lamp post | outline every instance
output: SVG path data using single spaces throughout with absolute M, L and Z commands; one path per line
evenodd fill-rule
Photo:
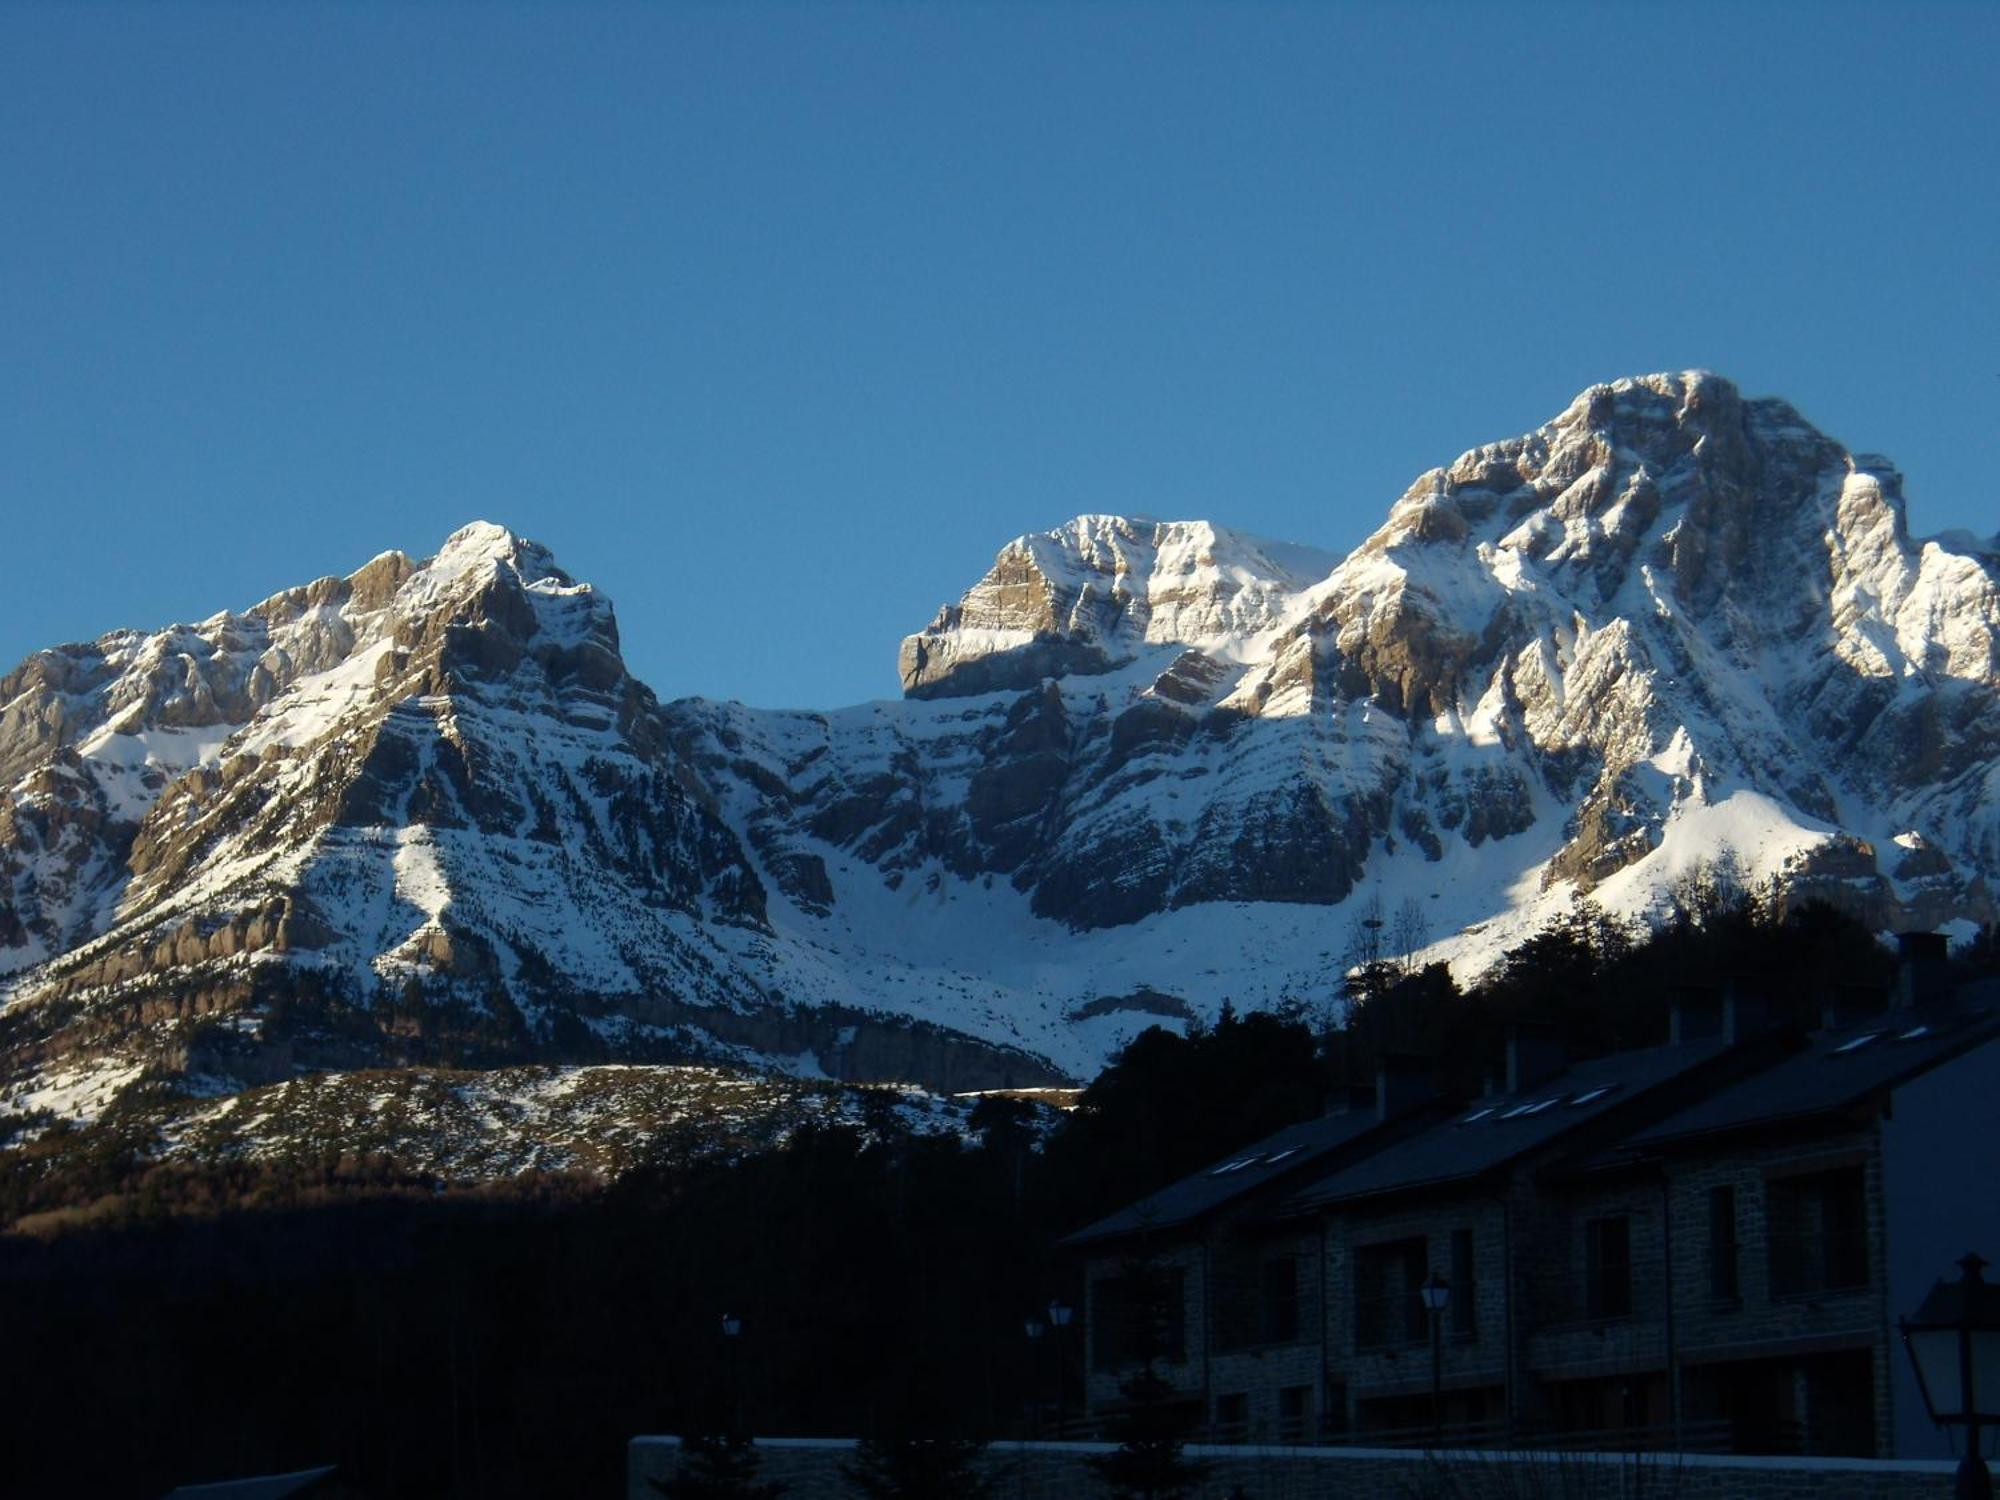
M 1073 1309 L 1058 1298 L 1050 1301 L 1047 1309 L 1050 1327 L 1054 1336 L 1054 1354 L 1057 1374 L 1056 1387 L 1057 1440 L 1065 1437 L 1066 1405 L 1066 1331 L 1073 1315 Z
M 1959 1260 L 1962 1276 L 1956 1283 L 1937 1282 L 1913 1315 L 1900 1319 L 1899 1324 L 1927 1411 L 1937 1425 L 1965 1425 L 1965 1451 L 1957 1472 L 1955 1494 L 1958 1500 L 1991 1500 L 1992 1481 L 1980 1447 L 1980 1429 L 2000 1424 L 2000 1287 L 1984 1282 L 1981 1272 L 1988 1263 L 1974 1252 Z
M 1441 1446 L 1441 1348 L 1442 1316 L 1449 1300 L 1450 1291 L 1448 1281 L 1434 1269 L 1419 1290 L 1428 1315 L 1432 1357 L 1431 1423 L 1433 1446 Z
M 739 1341 L 742 1330 L 742 1322 L 739 1316 L 725 1312 L 720 1319 L 720 1330 L 723 1342 L 726 1375 L 729 1388 L 731 1436 L 741 1436 L 743 1432 L 741 1389 L 738 1354 Z
M 1030 1374 L 1028 1407 L 1030 1418 L 1030 1440 L 1039 1440 L 1039 1361 L 1035 1354 L 1046 1331 L 1046 1325 L 1039 1318 L 1031 1317 L 1025 1321 L 1024 1330 L 1030 1346 Z

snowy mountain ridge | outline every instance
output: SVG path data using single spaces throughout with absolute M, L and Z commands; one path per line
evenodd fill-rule
M 494 1064 L 621 1057 L 980 1087 L 1085 1075 L 1143 1026 L 1331 994 L 1357 895 L 1422 912 L 1433 955 L 1475 971 L 1585 892 L 1616 913 L 1656 914 L 1680 875 L 1727 850 L 1748 878 L 1842 902 L 1885 927 L 1989 920 L 2000 857 L 2000 554 L 1968 537 L 1911 538 L 1894 468 L 1842 449 L 1788 407 L 1694 371 L 1593 386 L 1546 426 L 1422 475 L 1345 559 L 1197 522 L 1089 515 L 1009 543 L 986 576 L 900 647 L 904 699 L 815 714 L 691 700 L 662 705 L 624 667 L 609 601 L 499 526 L 467 526 L 425 563 L 396 554 L 198 625 L 39 652 L 0 683 L 0 1042 L 16 1106 L 105 1098 L 145 1073 L 262 1083 L 308 1071 L 472 1058 Z

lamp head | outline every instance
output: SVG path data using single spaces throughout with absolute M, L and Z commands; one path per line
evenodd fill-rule
M 1434 1314 L 1442 1312 L 1448 1304 L 1450 1292 L 1448 1280 L 1434 1270 L 1420 1288 L 1420 1295 L 1427 1310 Z
M 1962 1274 L 1958 1282 L 1937 1281 L 1914 1313 L 1898 1321 L 1928 1413 L 1938 1425 L 1978 1422 L 1982 1426 L 2000 1421 L 2000 1287 L 1985 1282 L 1982 1273 L 1988 1262 L 1970 1253 L 1958 1262 Z

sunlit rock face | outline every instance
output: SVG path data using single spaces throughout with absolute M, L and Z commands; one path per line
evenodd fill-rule
M 36 653 L 0 684 L 0 1044 L 18 1094 L 71 1098 L 46 1080 L 65 1068 L 167 1065 L 226 1079 L 421 1057 L 700 1059 L 851 1077 L 898 1069 L 966 1086 L 1084 1074 L 1148 1023 L 1326 995 L 1361 899 L 1417 913 L 1404 932 L 1472 971 L 1586 891 L 1616 913 L 1658 914 L 1694 863 L 1721 860 L 1743 881 L 1850 906 L 1883 928 L 1991 918 L 2000 821 L 2000 561 L 1991 542 L 1910 536 L 1895 469 L 1821 435 L 1791 408 L 1697 371 L 1594 386 L 1537 432 L 1472 450 L 1415 482 L 1346 558 L 1196 523 L 1090 515 L 1007 544 L 986 576 L 900 647 L 901 699 L 824 712 L 772 712 L 694 699 L 663 705 L 625 669 L 610 603 L 533 543 L 478 523 L 420 562 L 394 553 L 231 615 Z

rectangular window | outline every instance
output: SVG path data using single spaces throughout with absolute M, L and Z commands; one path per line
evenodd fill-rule
M 1306 1442 L 1311 1435 L 1312 1387 L 1305 1385 L 1280 1388 L 1278 1402 L 1278 1439 L 1281 1443 L 1298 1444 Z
M 1185 1290 L 1183 1269 L 1176 1267 L 1140 1266 L 1093 1282 L 1091 1290 L 1091 1343 L 1093 1368 L 1108 1372 L 1156 1361 L 1179 1362 L 1185 1358 Z
M 1770 1180 L 1766 1186 L 1770 1283 L 1773 1296 L 1805 1295 L 1864 1287 L 1869 1279 L 1866 1190 L 1863 1168 L 1855 1166 Z
M 1212 1439 L 1224 1443 L 1238 1443 L 1246 1441 L 1248 1436 L 1248 1399 L 1245 1393 L 1232 1393 L 1216 1396 Z
M 1857 1167 L 1827 1175 L 1822 1203 L 1821 1233 L 1828 1289 L 1864 1287 L 1868 1280 L 1866 1197 L 1863 1171 Z
M 1265 1343 L 1295 1342 L 1299 1336 L 1299 1258 L 1293 1254 L 1267 1258 L 1260 1267 L 1260 1338 Z
M 1588 1220 L 1585 1226 L 1585 1283 L 1587 1316 L 1593 1320 L 1628 1317 L 1632 1310 L 1632 1290 L 1629 1216 L 1620 1214 Z
M 1715 1302 L 1732 1304 L 1740 1301 L 1739 1259 L 1735 1190 L 1733 1186 L 1718 1186 L 1710 1190 L 1708 1205 L 1709 1284 L 1711 1297 Z
M 1357 1248 L 1354 1258 L 1354 1309 L 1355 1349 L 1361 1350 L 1424 1342 L 1428 1337 L 1428 1314 L 1422 1303 L 1421 1286 L 1427 1275 L 1427 1242 L 1422 1237 Z
M 1473 1232 L 1468 1228 L 1453 1230 L 1451 1241 L 1451 1263 L 1449 1299 L 1448 1303 L 1451 1331 L 1454 1338 L 1469 1339 L 1476 1335 L 1477 1321 L 1477 1290 Z

